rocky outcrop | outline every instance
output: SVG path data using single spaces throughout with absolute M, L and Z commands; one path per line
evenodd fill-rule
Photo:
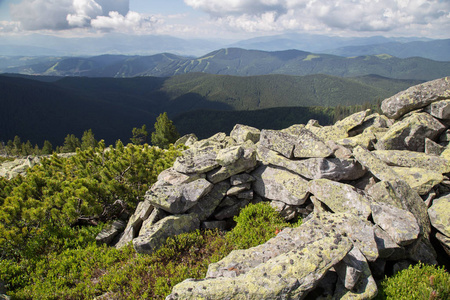
M 169 299 L 302 299 L 309 295 L 350 299 L 372 299 L 377 293 L 376 279 L 414 261 L 436 263 L 436 253 L 429 239 L 435 236 L 450 254 L 450 234 L 448 218 L 450 183 L 450 150 L 448 144 L 448 103 L 449 99 L 448 78 L 414 87 L 384 101 L 382 106 L 386 116 L 363 111 L 350 116 L 331 126 L 320 126 L 317 121 L 292 126 L 283 130 L 262 130 L 238 124 L 229 135 L 219 133 L 208 139 L 198 141 L 191 136 L 184 139 L 191 143 L 171 168 L 161 173 L 128 223 L 116 248 L 132 241 L 137 252 L 150 253 L 159 247 L 168 236 L 201 228 L 225 228 L 241 208 L 253 202 L 267 201 L 288 220 L 301 216 L 305 218 L 303 225 L 294 229 L 286 228 L 266 243 L 250 249 L 234 251 L 224 259 L 209 266 L 207 277 L 201 280 L 187 280 L 175 286 Z

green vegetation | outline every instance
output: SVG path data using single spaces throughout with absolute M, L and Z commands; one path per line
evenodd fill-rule
M 381 288 L 376 299 L 380 300 L 384 299 L 415 300 L 429 299 L 432 300 L 442 300 L 450 298 L 450 273 L 447 272 L 441 267 L 426 265 L 420 263 L 401 271 L 392 277 L 384 279 L 381 283 Z
M 145 124 L 140 128 L 136 128 L 138 127 L 133 128 L 132 133 L 132 138 L 130 138 L 130 140 L 133 144 L 138 145 L 139 145 L 143 144 L 147 142 L 148 134 L 147 129 Z
M 169 147 L 169 145 L 175 143 L 180 136 L 176 128 L 173 123 L 168 117 L 165 111 L 164 113 L 160 114 L 157 119 L 154 125 L 155 131 L 152 133 L 151 138 L 152 145 L 165 149 Z

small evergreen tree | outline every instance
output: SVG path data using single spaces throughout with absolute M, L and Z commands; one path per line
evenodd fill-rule
M 173 123 L 168 117 L 166 111 L 157 117 L 157 120 L 154 126 L 155 130 L 152 134 L 151 139 L 152 144 L 161 148 L 168 148 L 170 144 L 175 142 L 179 138 L 179 134 L 176 128 Z
M 48 140 L 45 140 L 41 152 L 43 155 L 47 155 L 52 154 L 53 150 L 52 145 Z
M 141 128 L 136 128 L 136 127 L 132 129 L 132 138 L 130 138 L 131 142 L 136 145 L 141 145 L 147 142 L 148 134 L 145 123 Z
M 73 134 L 68 134 L 65 139 L 62 147 L 61 148 L 61 152 L 67 153 L 70 152 L 75 152 L 77 148 L 79 148 L 81 145 L 80 140 Z
M 81 139 L 81 148 L 82 150 L 86 150 L 90 148 L 95 148 L 98 146 L 98 142 L 95 138 L 94 134 L 92 131 L 92 129 L 90 129 L 86 131 L 85 130 Z

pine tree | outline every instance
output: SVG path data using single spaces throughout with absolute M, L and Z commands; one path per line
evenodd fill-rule
M 145 123 L 141 128 L 136 128 L 136 127 L 132 129 L 132 138 L 130 138 L 131 142 L 136 145 L 141 145 L 147 142 L 148 134 Z
M 65 152 L 66 153 L 71 152 L 75 152 L 77 148 L 78 148 L 82 145 L 81 144 L 79 140 L 76 136 L 72 134 L 68 134 L 65 139 L 64 143 L 61 149 L 61 152 Z
M 173 123 L 168 117 L 166 111 L 157 117 L 157 120 L 154 126 L 155 130 L 152 134 L 151 139 L 152 144 L 159 147 L 164 149 L 168 148 L 170 144 L 175 142 L 179 138 L 179 134 L 176 128 Z
M 48 140 L 45 140 L 43 146 L 41 153 L 45 155 L 52 154 L 53 150 L 52 145 Z
M 81 139 L 81 148 L 82 150 L 86 150 L 90 148 L 95 148 L 98 146 L 98 142 L 95 138 L 94 134 L 92 131 L 92 129 L 90 129 L 86 131 L 85 130 Z

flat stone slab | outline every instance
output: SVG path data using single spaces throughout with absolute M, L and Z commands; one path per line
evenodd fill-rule
M 447 195 L 434 200 L 432 206 L 428 209 L 428 213 L 432 226 L 448 237 L 450 237 L 450 195 Z
M 425 153 L 405 150 L 376 150 L 371 152 L 381 160 L 391 166 L 408 167 L 420 168 L 425 169 L 444 174 L 450 172 L 450 161 L 442 157 L 434 155 L 429 155 Z
M 309 194 L 307 190 L 307 181 L 298 175 L 285 170 L 263 165 L 250 174 L 257 180 L 253 184 L 254 191 L 260 196 L 268 199 L 281 201 L 287 204 L 294 205 L 300 205 L 305 202 Z

